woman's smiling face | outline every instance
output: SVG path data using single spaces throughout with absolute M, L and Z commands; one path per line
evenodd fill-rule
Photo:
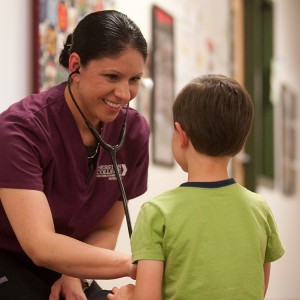
M 116 118 L 122 107 L 128 104 L 137 94 L 145 63 L 142 55 L 136 50 L 132 48 L 128 48 L 121 52 L 119 56 L 92 60 L 85 66 L 80 66 L 80 74 L 73 76 L 73 82 L 72 87 L 77 102 L 83 112 L 92 124 L 97 124 L 99 121 L 104 122 L 111 122 Z M 75 57 L 79 55 L 74 53 Z

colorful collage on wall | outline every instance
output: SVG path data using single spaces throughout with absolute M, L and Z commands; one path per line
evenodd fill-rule
M 67 79 L 67 70 L 60 66 L 58 61 L 61 49 L 62 49 L 67 37 L 73 30 L 78 22 L 86 15 L 91 12 L 109 9 L 115 9 L 115 0 L 41 0 L 35 0 L 34 3 L 34 92 L 42 91 Z

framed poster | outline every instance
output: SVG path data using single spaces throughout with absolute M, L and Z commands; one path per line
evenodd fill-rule
M 74 29 L 77 24 L 83 17 L 91 12 L 114 8 L 114 0 L 107 1 L 103 0 L 85 1 L 87 0 L 34 0 L 34 65 L 34 92 L 37 92 L 45 90 L 67 79 L 68 73 L 59 63 L 59 56 L 67 37 Z
M 152 53 L 151 62 L 153 83 L 152 98 L 152 112 L 151 116 L 152 132 L 152 151 L 153 163 L 165 166 L 174 166 L 174 161 L 172 153 L 172 142 L 173 126 L 172 107 L 174 99 L 174 36 L 173 32 L 174 22 L 173 17 L 165 11 L 154 5 L 152 9 Z
M 282 154 L 283 164 L 282 168 L 283 176 L 283 180 L 282 185 L 284 194 L 289 195 L 295 194 L 296 190 L 297 174 L 295 166 L 297 157 L 296 148 L 297 137 L 296 128 L 296 122 L 297 103 L 295 94 L 291 91 L 289 87 L 283 84 L 281 91 L 282 117 Z

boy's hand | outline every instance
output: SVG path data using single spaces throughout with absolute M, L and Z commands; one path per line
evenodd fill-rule
M 134 291 L 135 286 L 133 284 L 129 284 L 127 285 L 120 288 L 121 289 L 114 287 L 112 290 L 113 293 L 108 294 L 107 298 L 110 300 L 128 300 L 132 299 Z

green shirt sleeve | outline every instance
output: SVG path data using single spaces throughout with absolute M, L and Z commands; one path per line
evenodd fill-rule
M 267 263 L 275 261 L 282 257 L 285 252 L 284 248 L 280 240 L 276 223 L 272 213 L 270 209 L 269 210 L 267 218 L 269 227 L 269 234 L 266 248 L 265 257 L 265 263 Z
M 154 260 L 164 260 L 163 242 L 163 238 L 165 229 L 164 218 L 162 214 L 158 208 L 151 204 L 152 203 L 147 202 L 142 206 L 137 219 L 131 239 L 132 257 L 132 261 L 136 262 L 143 259 Z

